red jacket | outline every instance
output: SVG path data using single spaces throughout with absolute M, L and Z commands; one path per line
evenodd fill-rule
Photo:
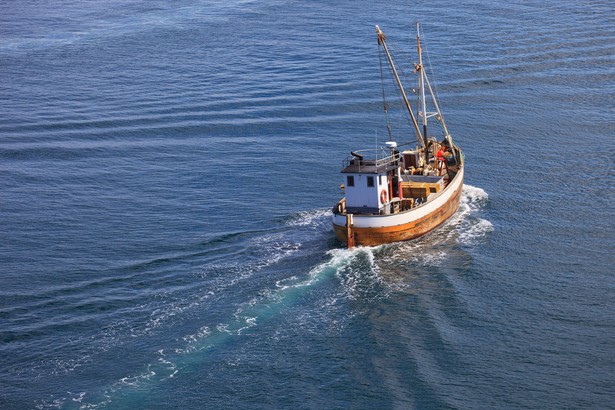
M 437 153 L 437 159 L 441 161 L 444 161 L 445 159 L 444 155 L 445 151 L 444 147 L 440 147 L 439 151 Z

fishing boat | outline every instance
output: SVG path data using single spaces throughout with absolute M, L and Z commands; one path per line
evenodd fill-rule
M 415 109 L 411 104 L 389 49 L 385 35 L 377 25 L 376 32 L 380 53 L 386 57 L 386 64 L 401 98 L 400 108 L 406 113 L 413 138 L 408 142 L 398 144 L 393 138 L 391 128 L 387 123 L 389 138 L 382 147 L 352 151 L 350 156 L 343 161 L 342 169 L 344 197 L 333 207 L 333 225 L 337 238 L 351 248 L 359 245 L 372 246 L 393 242 L 410 240 L 423 236 L 444 224 L 458 210 L 464 179 L 464 157 L 462 151 L 455 143 L 445 123 L 437 97 L 427 75 L 423 62 L 420 27 L 417 22 L 417 41 L 418 63 L 414 63 L 413 72 L 417 77 L 417 87 L 411 90 L 415 97 Z M 433 135 L 435 128 L 440 136 Z M 388 106 L 385 100 L 385 114 Z

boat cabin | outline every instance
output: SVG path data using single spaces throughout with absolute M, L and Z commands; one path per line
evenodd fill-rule
M 378 214 L 388 213 L 386 209 L 391 199 L 399 195 L 399 155 L 382 159 L 365 159 L 362 154 L 352 152 L 353 156 L 345 160 L 345 166 L 341 171 L 344 176 L 344 180 L 346 204 L 346 213 Z
M 416 170 L 422 172 L 422 163 L 418 151 L 405 151 L 401 153 L 389 146 L 390 150 L 364 150 L 353 152 L 344 162 L 342 172 L 344 180 L 345 199 L 343 203 L 338 204 L 338 212 L 346 214 L 381 215 L 393 214 L 413 208 L 427 202 L 431 197 L 445 188 L 445 182 L 442 176 L 415 174 Z M 368 160 L 367 155 L 372 155 Z

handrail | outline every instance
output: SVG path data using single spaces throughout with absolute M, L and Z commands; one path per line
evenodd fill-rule
M 353 155 L 347 157 L 343 161 L 343 168 L 347 167 L 351 165 L 364 166 L 374 166 L 378 167 L 393 164 L 401 160 L 401 153 L 397 152 L 391 155 L 391 151 L 387 148 L 383 148 L 381 149 L 366 149 L 353 152 Z M 361 156 L 354 155 L 355 154 L 359 154 Z M 377 154 L 383 154 L 381 156 Z

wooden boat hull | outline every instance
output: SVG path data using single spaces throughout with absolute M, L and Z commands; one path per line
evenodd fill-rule
M 426 234 L 440 226 L 455 213 L 459 206 L 463 184 L 464 173 L 462 168 L 453 180 L 436 198 L 421 206 L 411 210 L 392 215 L 362 215 L 356 214 L 352 216 L 352 226 L 350 230 L 354 238 L 354 245 L 374 246 L 389 243 L 414 239 Z M 346 215 L 334 214 L 333 219 L 333 224 L 337 239 L 348 244 L 348 229 Z

